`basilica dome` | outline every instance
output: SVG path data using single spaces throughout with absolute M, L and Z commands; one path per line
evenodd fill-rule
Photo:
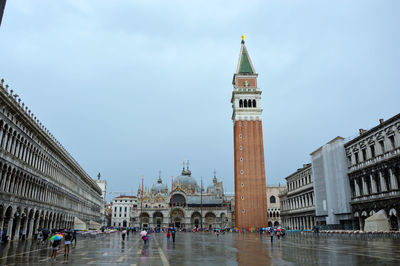
M 155 193 L 164 193 L 166 192 L 166 188 L 162 183 L 161 177 L 160 176 L 156 184 L 153 185 L 152 191 Z
M 183 189 L 185 189 L 192 192 L 192 193 L 199 190 L 199 188 L 197 182 L 194 177 L 191 176 L 191 171 L 188 169 L 184 170 L 186 169 L 184 168 L 181 175 L 174 178 L 174 186 L 179 186 Z

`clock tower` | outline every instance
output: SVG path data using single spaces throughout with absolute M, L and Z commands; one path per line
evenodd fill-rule
M 258 74 L 256 73 L 245 45 L 244 36 L 242 36 L 241 48 L 236 72 L 233 77 L 233 89 L 231 101 L 233 110 L 232 116 L 234 131 L 234 164 L 235 186 L 235 211 L 236 227 L 242 228 L 257 227 L 266 227 L 268 223 L 265 171 L 262 124 L 261 91 L 257 86 L 257 80 Z

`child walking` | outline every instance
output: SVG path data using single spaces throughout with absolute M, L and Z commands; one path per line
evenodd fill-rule
M 166 234 L 167 238 L 167 243 L 170 243 L 170 239 L 171 235 L 169 231 L 167 231 L 167 236 Z

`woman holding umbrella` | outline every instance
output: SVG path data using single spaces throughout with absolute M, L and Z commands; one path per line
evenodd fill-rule
M 58 251 L 61 240 L 64 237 L 60 234 L 56 234 L 52 236 L 51 235 L 50 239 L 52 243 L 51 246 L 52 252 L 51 259 L 52 257 L 55 262 L 56 258 L 57 252 Z
M 144 242 L 144 245 L 146 245 L 147 239 L 147 231 L 144 229 L 143 229 L 140 234 Z

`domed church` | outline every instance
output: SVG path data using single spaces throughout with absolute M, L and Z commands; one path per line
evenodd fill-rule
M 156 183 L 150 188 L 152 189 L 139 187 L 137 195 L 138 201 L 137 208 L 132 208 L 131 217 L 131 224 L 138 227 L 166 227 L 172 224 L 176 227 L 190 229 L 199 227 L 212 228 L 231 227 L 233 211 L 232 201 L 224 197 L 222 181 L 218 181 L 214 170 L 213 182 L 206 189 L 201 190 L 200 178 L 193 177 L 188 162 L 183 164 L 183 168 L 180 176 L 173 177 L 173 186 L 164 184 L 160 175 Z

